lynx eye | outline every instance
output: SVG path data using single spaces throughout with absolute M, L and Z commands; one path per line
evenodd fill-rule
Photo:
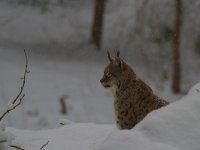
M 106 75 L 106 76 L 111 77 L 111 73 L 108 72 Z

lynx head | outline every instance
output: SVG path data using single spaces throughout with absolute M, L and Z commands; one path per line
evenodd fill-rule
M 115 89 L 115 90 L 129 78 L 128 76 L 133 72 L 131 68 L 119 57 L 119 52 L 118 50 L 116 57 L 114 58 L 111 57 L 109 51 L 108 53 L 108 57 L 109 63 L 107 67 L 105 68 L 103 76 L 100 81 L 102 85 L 106 88 L 111 88 L 112 90 Z

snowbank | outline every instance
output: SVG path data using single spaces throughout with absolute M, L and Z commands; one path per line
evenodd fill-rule
M 199 137 L 200 139 L 200 93 L 195 92 L 196 90 L 200 88 L 200 83 L 190 90 L 188 95 L 184 97 L 179 101 L 173 103 L 166 107 L 151 113 L 139 124 L 131 131 L 120 131 L 113 134 L 103 146 L 102 150 L 107 149 L 111 150 L 122 149 L 126 146 L 126 149 L 132 149 L 133 147 L 138 150 L 147 149 L 153 150 L 158 149 L 169 149 L 167 150 L 175 149 L 188 150 L 188 149 L 192 150 L 196 150 L 200 148 Z M 196 94 L 190 94 L 194 93 Z
M 42 131 L 25 131 L 13 129 L 7 129 L 10 130 L 15 136 L 16 134 L 16 138 L 13 144 L 25 149 L 32 150 L 41 149 L 39 148 L 49 140 L 49 144 L 45 147 L 47 150 L 65 150 L 63 149 L 72 150 L 92 150 L 96 149 L 98 145 L 104 142 L 105 138 L 109 136 L 109 134 L 110 134 L 116 130 L 118 130 L 112 125 L 98 125 L 90 123 L 74 123 L 57 129 Z
M 49 150 L 61 150 L 65 149 L 72 150 L 116 150 L 120 150 L 124 149 L 129 150 L 142 150 L 146 149 L 151 150 L 196 150 L 200 148 L 200 141 L 199 143 L 200 135 L 200 92 L 193 92 L 200 88 L 200 83 L 191 89 L 188 95 L 184 97 L 179 101 L 171 104 L 159 110 L 155 111 L 151 113 L 140 123 L 132 130 L 117 130 L 114 125 L 100 125 L 89 123 L 73 123 L 56 129 L 43 131 L 27 131 L 19 130 L 11 128 L 7 128 L 8 131 L 15 135 L 15 141 L 11 144 L 19 146 L 25 149 L 33 150 L 38 149 L 49 140 L 49 144 L 45 148 Z

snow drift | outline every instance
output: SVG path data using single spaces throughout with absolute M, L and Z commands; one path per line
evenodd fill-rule
M 61 150 L 65 149 L 70 150 L 120 150 L 124 149 L 129 150 L 142 150 L 146 149 L 151 150 L 189 150 L 198 150 L 200 147 L 200 98 L 200 83 L 192 88 L 189 92 L 187 96 L 183 97 L 182 99 L 167 106 L 151 113 L 140 123 L 132 130 L 117 130 L 114 125 L 100 125 L 89 123 L 71 123 L 68 125 L 55 129 L 51 130 L 39 131 L 29 131 L 19 130 L 11 128 L 7 128 L 6 130 L 13 134 L 15 138 L 12 143 L 12 144 L 20 147 L 25 149 L 32 150 L 38 149 L 45 143 L 49 141 L 45 148 L 49 150 Z

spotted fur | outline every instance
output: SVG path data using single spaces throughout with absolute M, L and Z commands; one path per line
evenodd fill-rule
M 138 78 L 132 68 L 128 65 L 120 58 L 119 57 L 119 53 L 118 53 L 116 58 L 115 59 L 111 58 L 109 52 L 108 55 L 109 63 L 107 67 L 105 68 L 103 77 L 100 81 L 102 85 L 106 88 L 111 89 L 112 92 L 114 97 L 114 102 L 115 118 L 117 126 L 120 129 L 130 129 L 132 128 L 139 122 L 149 113 L 154 110 L 158 109 L 169 104 L 168 102 L 162 99 L 155 95 L 150 87 L 144 82 Z

